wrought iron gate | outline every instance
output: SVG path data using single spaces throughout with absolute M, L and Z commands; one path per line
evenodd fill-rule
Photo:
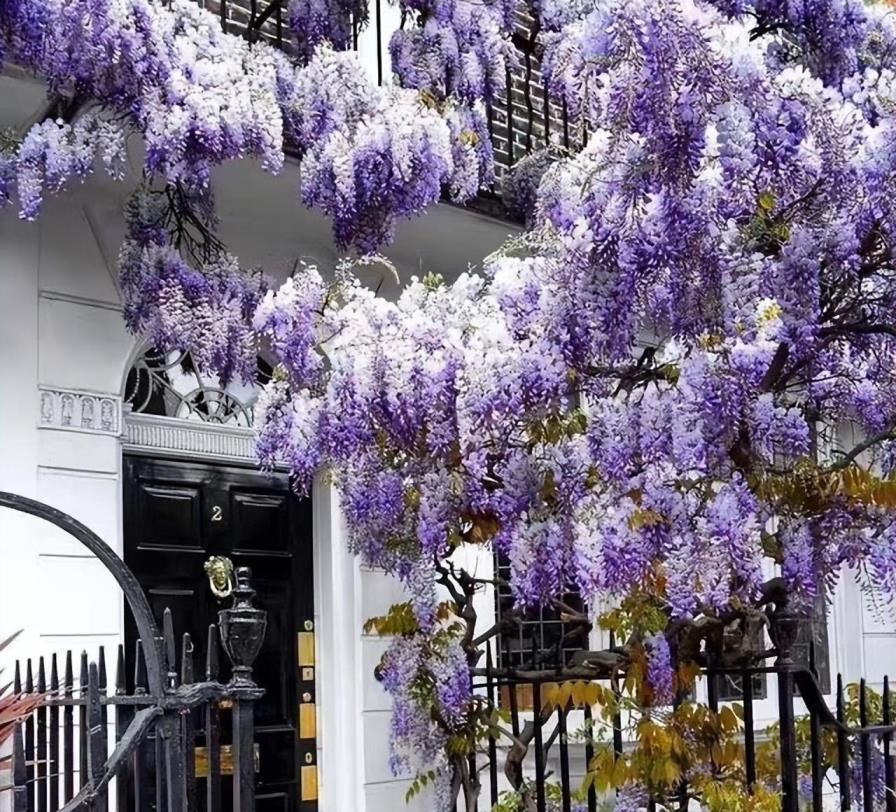
M 232 810 L 255 812 L 254 704 L 264 693 L 253 681 L 252 665 L 262 645 L 267 621 L 265 612 L 254 607 L 249 568 L 237 569 L 232 606 L 219 612 L 219 623 L 210 627 L 203 678 L 195 680 L 192 639 L 185 633 L 178 647 L 170 610 L 165 612 L 160 633 L 143 590 L 119 557 L 95 533 L 73 518 L 42 503 L 0 491 L 0 505 L 46 520 L 77 539 L 103 563 L 119 584 L 139 633 L 132 690 L 124 670 L 124 650 L 118 647 L 114 690 L 109 692 L 105 652 L 101 647 L 94 662 L 83 652 L 76 684 L 72 652 L 67 652 L 62 670 L 56 657 L 16 665 L 15 691 L 45 693 L 47 702 L 18 726 L 13 745 L 13 812 L 73 812 L 84 809 L 107 811 L 112 794 L 118 810 L 177 812 Z M 232 669 L 227 684 L 219 679 L 219 640 Z M 115 746 L 108 754 L 112 726 Z

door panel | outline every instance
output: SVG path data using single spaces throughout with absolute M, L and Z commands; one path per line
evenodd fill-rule
M 234 551 L 243 551 L 247 553 L 260 553 L 289 554 L 289 500 L 285 495 L 248 492 L 233 488 L 231 492 L 231 514 L 233 518 L 232 541 Z
M 125 559 L 146 591 L 159 623 L 166 606 L 172 609 L 176 635 L 190 632 L 195 649 L 194 661 L 197 677 L 204 672 L 208 625 L 217 621 L 217 612 L 231 601 L 219 601 L 212 593 L 202 566 L 210 555 L 230 556 L 235 567 L 251 566 L 257 606 L 268 611 L 268 625 L 263 647 L 254 667 L 255 680 L 266 690 L 256 709 L 256 742 L 259 750 L 258 809 L 317 811 L 317 801 L 301 801 L 300 768 L 316 757 L 314 739 L 300 739 L 297 727 L 300 702 L 314 701 L 313 669 L 298 669 L 297 635 L 313 628 L 312 538 L 310 504 L 292 494 L 286 474 L 265 474 L 245 469 L 125 456 L 124 513 Z M 126 632 L 128 657 L 133 659 L 136 632 L 129 618 Z
M 138 542 L 139 548 L 186 548 L 201 549 L 201 487 L 189 487 L 185 485 L 174 485 L 158 482 L 153 484 L 141 483 L 138 493 L 140 515 L 145 522 Z

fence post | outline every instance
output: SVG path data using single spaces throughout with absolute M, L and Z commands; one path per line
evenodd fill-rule
M 800 621 L 800 616 L 791 606 L 785 594 L 777 603 L 772 618 L 777 654 L 775 665 L 778 681 L 779 720 L 780 726 L 780 751 L 782 799 L 781 812 L 798 812 L 799 806 L 797 764 L 796 737 L 794 713 L 794 662 L 792 658 L 792 647 L 796 639 Z
M 264 693 L 252 679 L 252 666 L 261 649 L 267 624 L 266 612 L 253 606 L 252 602 L 255 592 L 251 585 L 251 571 L 247 566 L 236 569 L 236 585 L 233 591 L 233 607 L 219 611 L 219 624 L 222 646 L 232 665 L 232 678 L 228 687 L 233 703 L 233 757 L 234 763 L 233 808 L 242 812 L 255 812 L 254 708 L 254 704 Z
M 27 781 L 25 752 L 23 736 L 23 723 L 18 723 L 15 728 L 13 735 L 13 752 L 12 759 L 13 797 L 12 806 L 13 812 L 30 812 L 26 786 Z
M 108 796 L 106 788 L 96 791 L 102 777 L 106 760 L 108 732 L 104 725 L 100 691 L 99 669 L 96 663 L 91 662 L 89 666 L 87 700 L 87 736 L 81 740 L 86 742 L 87 775 L 85 783 L 90 787 L 91 792 L 98 792 L 91 802 L 91 810 L 108 810 Z

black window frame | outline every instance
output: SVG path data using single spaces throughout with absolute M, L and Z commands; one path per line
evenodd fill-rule
M 496 622 L 502 626 L 496 644 L 496 666 L 504 670 L 549 671 L 568 665 L 573 654 L 589 649 L 589 628 L 563 618 L 563 613 L 560 609 L 551 607 L 535 607 L 520 614 L 510 587 L 510 563 L 506 556 L 496 550 L 494 555 L 496 579 L 495 596 Z M 562 603 L 587 616 L 588 606 L 579 592 L 572 590 L 562 596 Z M 566 645 L 558 646 L 568 634 L 573 638 Z M 579 635 L 574 635 L 577 625 L 582 629 Z

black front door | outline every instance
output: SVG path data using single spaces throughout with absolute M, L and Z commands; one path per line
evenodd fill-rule
M 133 456 L 124 459 L 124 557 L 146 592 L 160 625 L 165 607 L 172 609 L 177 640 L 188 631 L 194 643 L 197 676 L 203 673 L 208 625 L 217 621 L 217 611 L 226 604 L 213 595 L 202 565 L 212 555 L 228 556 L 236 567 L 251 566 L 257 605 L 269 613 L 265 643 L 254 669 L 255 679 L 266 692 L 256 711 L 256 741 L 258 752 L 258 812 L 316 811 L 315 733 L 314 702 L 312 544 L 310 503 L 293 495 L 286 474 L 263 474 L 251 469 L 169 461 Z M 126 633 L 126 651 L 132 659 L 137 633 L 129 618 Z

